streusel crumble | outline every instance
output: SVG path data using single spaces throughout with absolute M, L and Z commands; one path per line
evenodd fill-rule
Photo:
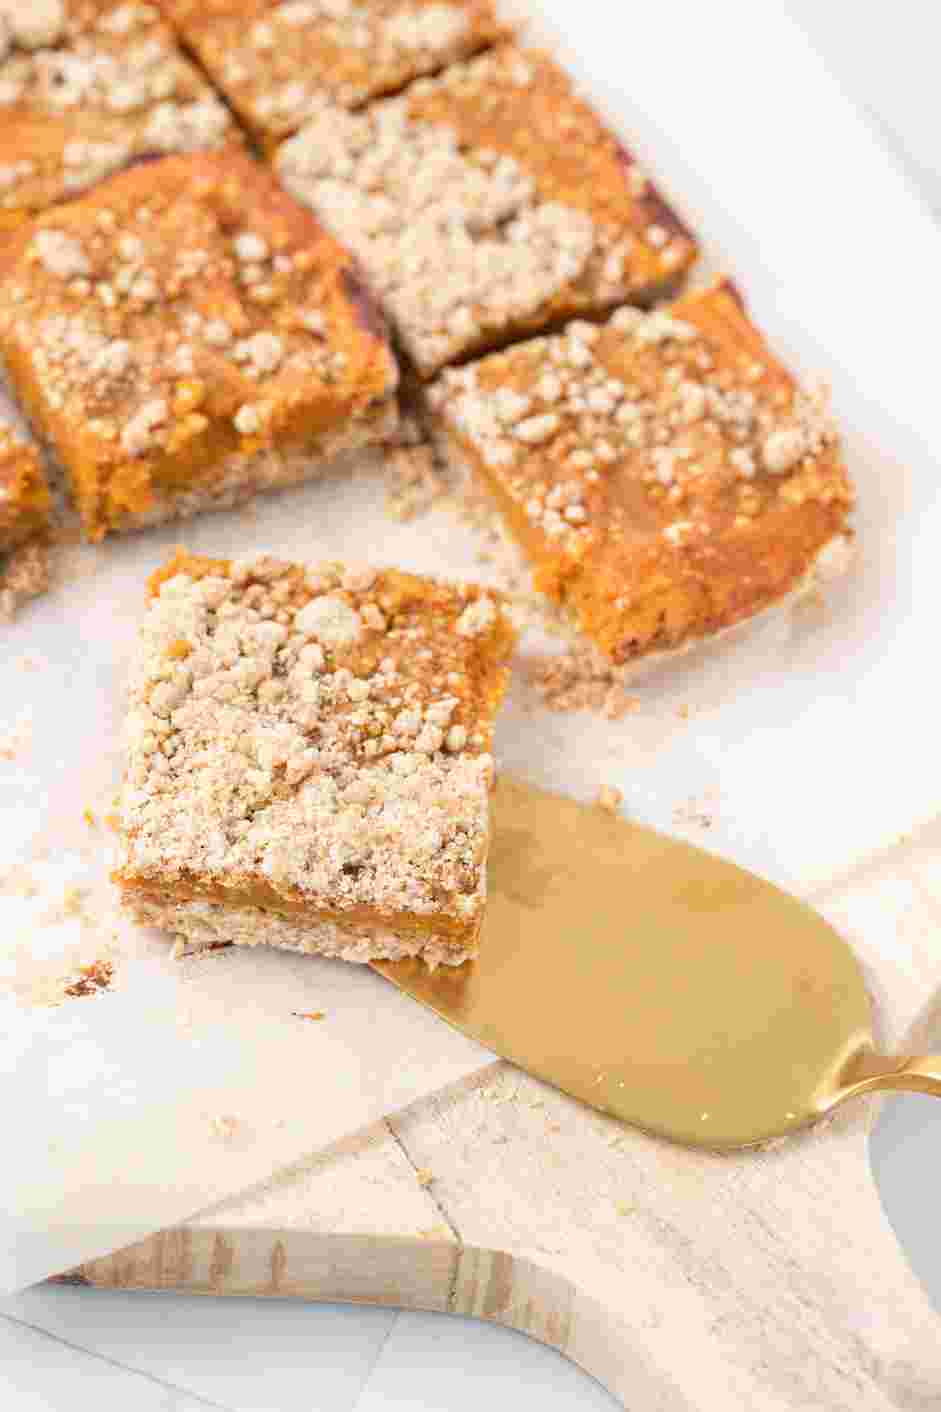
M 287 563 L 263 556 L 235 563 L 180 555 L 156 575 L 131 679 L 127 770 L 122 817 L 125 857 L 115 877 L 134 916 L 197 943 L 271 944 L 358 961 L 414 955 L 455 965 L 474 953 L 484 905 L 493 722 L 504 688 L 513 635 L 496 597 L 474 586 L 451 586 L 403 572 Z
M 356 114 L 327 106 L 277 153 L 280 177 L 358 255 L 405 348 L 424 377 L 446 364 L 579 313 L 600 314 L 621 302 L 647 302 L 678 284 L 697 253 L 693 238 L 591 107 L 574 93 L 569 78 L 548 56 L 505 45 Z
M 0 229 L 75 195 L 139 157 L 223 146 L 240 140 L 230 114 L 198 71 L 185 59 L 153 5 L 126 0 L 25 0 L 0 8 Z
M 17 394 L 64 465 L 89 538 L 235 502 L 255 492 L 317 476 L 353 452 L 387 439 L 397 423 L 397 369 L 380 320 L 349 256 L 277 183 L 268 170 L 244 155 L 199 153 L 131 168 L 13 232 L 0 251 L 0 348 Z
M 492 0 L 160 0 L 163 10 L 258 141 L 269 147 L 294 131 L 325 101 L 353 108 L 489 46 L 508 33 L 496 18 Z
M 834 428 L 823 402 L 804 393 L 772 354 L 729 286 L 719 284 L 649 313 L 623 307 L 603 326 L 576 321 L 556 336 L 536 339 L 445 374 L 429 393 L 449 455 L 470 466 L 490 487 L 511 531 L 534 565 L 536 586 L 565 605 L 578 625 L 616 664 L 721 631 L 784 598 L 818 570 L 844 557 L 852 493 Z

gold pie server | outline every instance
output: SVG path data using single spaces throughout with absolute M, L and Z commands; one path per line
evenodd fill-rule
M 643 1129 L 687 1145 L 726 1150 L 760 1144 L 810 1125 L 849 1098 L 876 1089 L 905 1089 L 941 1095 L 941 1057 L 894 1059 L 878 1054 L 873 1040 L 871 1003 L 851 948 L 813 909 L 738 866 L 601 810 L 502 777 L 496 789 L 487 912 L 477 961 L 430 971 L 416 960 L 374 963 L 377 972 L 487 1048 L 593 1107 Z

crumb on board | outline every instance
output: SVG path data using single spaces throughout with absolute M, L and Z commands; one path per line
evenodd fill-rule
M 617 813 L 623 800 L 623 792 L 615 786 L 605 784 L 600 787 L 597 797 L 597 803 L 600 808 L 611 813 Z
M 400 521 L 409 521 L 423 514 L 444 495 L 447 487 L 431 445 L 416 445 L 398 448 L 386 458 L 386 513 L 390 518 Z
M 0 623 L 10 622 L 22 606 L 29 600 L 45 592 L 49 585 L 49 559 L 48 546 L 42 539 L 33 539 L 14 549 L 0 560 Z
M 6 760 L 11 761 L 32 742 L 32 723 L 29 714 L 21 714 L 13 724 L 7 728 L 0 727 L 0 760 Z
M 716 802 L 716 795 L 712 790 L 698 798 L 692 797 L 673 811 L 673 822 L 677 827 L 686 828 L 694 827 L 706 830 L 711 828 L 715 821 L 713 812 Z
M 239 1119 L 237 1115 L 231 1114 L 210 1115 L 209 1124 L 213 1136 L 223 1141 L 229 1141 L 235 1134 L 239 1125 Z
M 117 833 L 120 829 L 120 816 L 115 812 L 109 812 L 103 816 L 103 820 L 107 828 L 111 831 Z
M 174 960 L 181 960 L 186 954 L 186 945 L 183 938 L 179 937 L 174 943 L 171 952 L 171 958 Z
M 113 968 L 111 962 L 100 960 L 89 965 L 82 967 L 76 980 L 64 988 L 64 995 L 74 998 L 95 994 L 109 987 L 113 976 Z
M 94 812 L 89 808 L 84 808 L 82 816 L 84 821 L 89 828 L 97 828 L 97 821 Z
M 543 707 L 554 712 L 596 712 L 613 721 L 618 721 L 641 708 L 641 699 L 625 690 L 623 669 L 613 666 L 589 641 L 583 640 L 557 655 L 540 654 L 530 657 L 523 665 L 523 677 Z
M 416 1169 L 416 1179 L 419 1185 L 424 1188 L 431 1186 L 434 1180 L 434 1173 L 429 1169 L 426 1168 Z
M 422 1228 L 418 1231 L 418 1235 L 424 1239 L 433 1239 L 450 1238 L 452 1233 L 448 1226 L 442 1223 L 438 1223 L 426 1228 Z
M 318 1010 L 314 1010 L 307 1012 L 291 1012 L 294 1017 L 310 1021 L 319 1021 L 325 1019 L 325 1012 Z

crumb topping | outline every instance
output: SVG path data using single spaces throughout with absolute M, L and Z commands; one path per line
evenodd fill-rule
M 839 531 L 852 497 L 824 394 L 803 392 L 770 353 L 731 296 L 720 286 L 649 314 L 623 307 L 603 327 L 576 321 L 560 332 L 446 373 L 430 391 L 431 404 L 460 443 L 474 452 L 492 484 L 498 485 L 510 522 L 552 592 L 569 598 L 576 576 L 596 602 L 581 613 L 629 614 L 655 583 L 662 592 L 690 570 L 705 581 L 735 574 L 728 591 L 744 604 L 750 556 L 753 581 L 774 573 L 797 579 L 830 537 Z M 762 541 L 763 524 L 780 523 L 773 564 Z M 794 532 L 806 523 L 807 543 Z
M 356 113 L 325 106 L 277 155 L 278 170 L 288 187 L 316 211 L 360 258 L 418 368 L 426 374 L 481 344 L 568 312 L 607 307 L 674 277 L 692 253 L 692 243 L 681 235 L 654 249 L 644 235 L 644 219 L 616 144 L 589 108 L 572 94 L 566 77 L 547 59 L 508 47 L 414 84 L 405 94 Z
M 18 5 L 9 0 L 0 11 L 0 209 L 37 210 L 82 191 L 138 157 L 217 146 L 238 138 L 228 112 L 196 69 L 181 55 L 154 5 L 103 0 L 34 0 Z M 7 44 L 3 44 L 3 22 L 7 23 Z
M 83 462 L 91 449 L 106 482 L 130 459 L 157 476 L 168 457 L 196 475 L 231 452 L 302 443 L 316 451 L 316 437 L 391 401 L 398 372 L 385 340 L 374 332 L 348 255 L 278 187 L 266 170 L 244 157 L 201 154 L 123 173 L 78 202 L 54 210 L 14 234 L 0 294 L 0 337 L 15 383 L 22 383 L 68 469 L 79 453 L 68 454 L 73 436 L 81 436 Z
M 270 142 L 297 129 L 325 99 L 351 109 L 476 52 L 506 33 L 496 20 L 492 0 L 294 0 L 182 0 L 167 0 L 164 9 L 249 126 Z
M 330 911 L 449 916 L 462 923 L 478 919 L 483 901 L 493 718 L 502 688 L 511 636 L 494 599 L 473 586 L 452 587 L 392 571 L 353 570 L 337 564 L 295 565 L 263 557 L 230 565 L 185 559 L 167 569 L 149 608 L 133 673 L 127 730 L 129 758 L 123 817 L 128 859 L 122 876 L 167 885 L 196 880 L 234 890 L 263 885 L 277 895 Z

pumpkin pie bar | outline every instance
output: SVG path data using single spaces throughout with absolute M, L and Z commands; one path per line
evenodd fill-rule
M 89 539 L 240 501 L 255 492 L 308 479 L 389 437 L 397 422 L 397 368 L 378 318 L 348 253 L 280 188 L 268 170 L 244 154 L 196 153 L 134 167 L 107 180 L 76 201 L 56 207 L 10 234 L 0 249 L 0 349 L 17 396 L 64 466 Z
M 326 100 L 352 109 L 482 49 L 508 34 L 496 18 L 492 0 L 159 0 L 165 14 L 261 146 L 269 147 L 294 131 Z
M 357 254 L 408 355 L 426 379 L 444 365 L 544 329 L 581 313 L 599 317 L 619 303 L 646 303 L 673 290 L 696 255 L 696 242 L 627 152 L 548 56 L 505 45 L 357 113 L 326 107 L 277 152 L 276 165 L 282 180 Z
M 484 904 L 493 721 L 503 693 L 513 635 L 496 597 L 474 586 L 452 586 L 398 571 L 285 563 L 265 556 L 234 562 L 179 555 L 155 575 L 131 678 L 127 770 L 122 816 L 124 857 L 115 877 L 127 906 L 138 921 L 163 928 L 192 943 L 268 944 L 357 961 L 419 955 L 430 964 L 457 964 L 474 953 Z
M 493 494 L 511 532 L 533 564 L 536 586 L 565 606 L 578 626 L 616 664 L 716 634 L 772 605 L 845 561 L 852 493 L 834 427 L 821 400 L 805 393 L 769 349 L 730 285 L 721 283 L 649 313 L 625 307 L 600 326 L 577 320 L 552 337 L 539 338 L 444 374 L 429 392 L 437 432 L 453 459 L 479 476 Z
M 139 157 L 221 146 L 239 139 L 229 112 L 197 70 L 184 57 L 154 6 L 129 0 L 26 0 L 0 9 L 0 230 L 78 193 Z

